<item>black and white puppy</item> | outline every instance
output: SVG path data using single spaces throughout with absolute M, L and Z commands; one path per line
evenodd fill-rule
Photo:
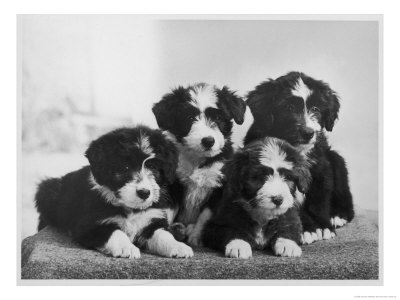
M 275 138 L 265 138 L 249 144 L 236 152 L 231 160 L 226 163 L 224 170 L 226 177 L 226 182 L 224 186 L 222 201 L 214 210 L 213 218 L 205 224 L 202 237 L 204 245 L 225 252 L 225 256 L 229 257 L 246 259 L 252 257 L 252 249 L 261 249 L 272 248 L 274 255 L 287 256 L 301 256 L 301 250 L 299 246 L 301 240 L 302 228 L 300 220 L 296 195 L 297 191 L 305 192 L 311 180 L 307 162 L 296 149 L 286 142 Z
M 329 239 L 335 236 L 335 228 L 342 226 L 353 219 L 354 215 L 352 196 L 349 186 L 348 173 L 344 159 L 335 151 L 331 149 L 326 137 L 325 130 L 332 131 L 339 112 L 340 105 L 338 96 L 325 82 L 314 79 L 300 72 L 292 72 L 280 77 L 275 80 L 271 79 L 259 85 L 247 95 L 247 103 L 250 108 L 254 118 L 254 122 L 247 133 L 245 143 L 267 136 L 277 137 L 285 140 L 298 149 L 311 164 L 312 182 L 309 190 L 306 194 L 301 216 L 304 229 L 304 242 L 309 243 L 321 239 Z
M 239 124 L 243 123 L 243 118 L 246 107 L 245 102 L 226 87 L 220 89 L 212 85 L 200 83 L 184 87 L 179 87 L 173 90 L 154 105 L 153 109 L 158 125 L 177 145 L 179 152 L 179 161 L 177 171 L 178 180 L 173 186 L 173 196 L 180 200 L 180 206 L 176 221 L 184 224 L 187 228 L 188 242 L 193 245 L 199 245 L 201 231 L 205 222 L 211 217 L 210 205 L 214 203 L 215 190 L 221 187 L 223 178 L 221 169 L 226 159 L 230 158 L 233 153 L 230 137 L 232 132 L 232 120 Z
M 115 257 L 140 258 L 139 248 L 148 250 L 152 253 L 168 257 L 184 258 L 193 256 L 192 249 L 183 243 L 179 242 L 166 230 L 174 217 L 177 204 L 170 196 L 167 187 L 173 180 L 178 162 L 177 148 L 158 130 L 153 130 L 141 125 L 135 128 L 121 128 L 106 134 L 91 143 L 86 152 L 90 165 L 59 178 L 48 179 L 39 184 L 35 200 L 39 215 L 39 230 L 48 225 L 52 225 L 68 233 L 78 242 L 85 247 L 99 250 L 105 254 Z

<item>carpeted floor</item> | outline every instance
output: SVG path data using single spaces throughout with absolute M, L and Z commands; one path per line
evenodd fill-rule
M 359 211 L 354 221 L 343 228 L 337 230 L 338 236 L 332 240 L 317 242 L 311 245 L 303 246 L 303 255 L 299 258 L 283 258 L 273 256 L 271 252 L 254 252 L 252 259 L 246 261 L 226 258 L 221 254 L 204 248 L 195 249 L 195 257 L 188 259 L 169 259 L 143 253 L 141 259 L 135 260 L 107 257 L 98 252 L 81 248 L 64 235 L 52 228 L 46 228 L 37 234 L 27 238 L 22 243 L 22 268 L 21 273 L 22 279 L 375 279 L 379 279 L 378 231 L 377 212 Z

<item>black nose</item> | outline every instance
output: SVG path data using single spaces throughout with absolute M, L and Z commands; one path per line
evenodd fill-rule
M 307 127 L 303 129 L 302 128 L 301 135 L 305 140 L 309 140 L 313 138 L 314 134 L 314 130 L 310 128 Z
M 202 139 L 201 142 L 205 149 L 209 149 L 214 145 L 215 141 L 216 140 L 212 137 L 206 137 Z
M 136 192 L 139 197 L 140 198 L 144 200 L 148 198 L 150 194 L 150 191 L 147 189 L 138 189 Z
M 278 207 L 282 204 L 283 200 L 283 197 L 281 196 L 272 196 L 271 199 L 272 203 L 273 203 Z

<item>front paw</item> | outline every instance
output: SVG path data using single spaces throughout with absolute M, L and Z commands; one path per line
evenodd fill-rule
M 302 251 L 300 247 L 297 244 L 297 243 L 291 240 L 283 238 L 278 238 L 273 247 L 273 251 L 275 255 L 286 257 L 297 257 L 301 256 Z
M 177 241 L 184 241 L 186 237 L 186 228 L 184 224 L 180 223 L 177 222 L 170 225 L 169 224 L 168 230 L 174 237 Z
M 173 258 L 189 258 L 194 256 L 192 248 L 185 244 L 180 242 L 176 242 L 171 248 L 169 254 L 166 256 Z
M 134 245 L 130 241 L 126 234 L 119 230 L 113 232 L 105 246 L 99 250 L 104 253 L 111 256 L 115 257 L 128 258 L 135 259 L 140 258 L 140 250 Z
M 204 246 L 202 245 L 201 232 L 194 230 L 188 236 L 187 240 L 188 244 L 192 246 L 199 247 Z
M 252 257 L 252 251 L 251 247 L 249 243 L 243 240 L 237 239 L 235 239 L 228 243 L 225 248 L 225 256 L 227 257 L 244 259 L 248 259 Z
M 331 225 L 335 228 L 341 227 L 345 225 L 347 222 L 347 220 L 343 218 L 341 218 L 337 216 L 333 217 L 330 220 Z

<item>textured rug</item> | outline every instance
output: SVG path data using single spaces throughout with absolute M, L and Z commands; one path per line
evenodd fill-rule
M 332 240 L 321 241 L 302 247 L 303 253 L 300 258 L 285 258 L 273 256 L 271 252 L 263 251 L 254 251 L 251 260 L 238 260 L 226 258 L 221 254 L 205 248 L 194 248 L 195 256 L 189 259 L 170 259 L 147 254 L 142 251 L 142 257 L 137 260 L 107 257 L 98 252 L 82 248 L 67 237 L 53 228 L 48 227 L 36 234 L 23 240 L 22 244 L 21 279 L 317 279 L 379 279 L 378 231 L 377 212 L 358 210 L 355 220 L 343 228 L 337 230 L 338 236 Z

